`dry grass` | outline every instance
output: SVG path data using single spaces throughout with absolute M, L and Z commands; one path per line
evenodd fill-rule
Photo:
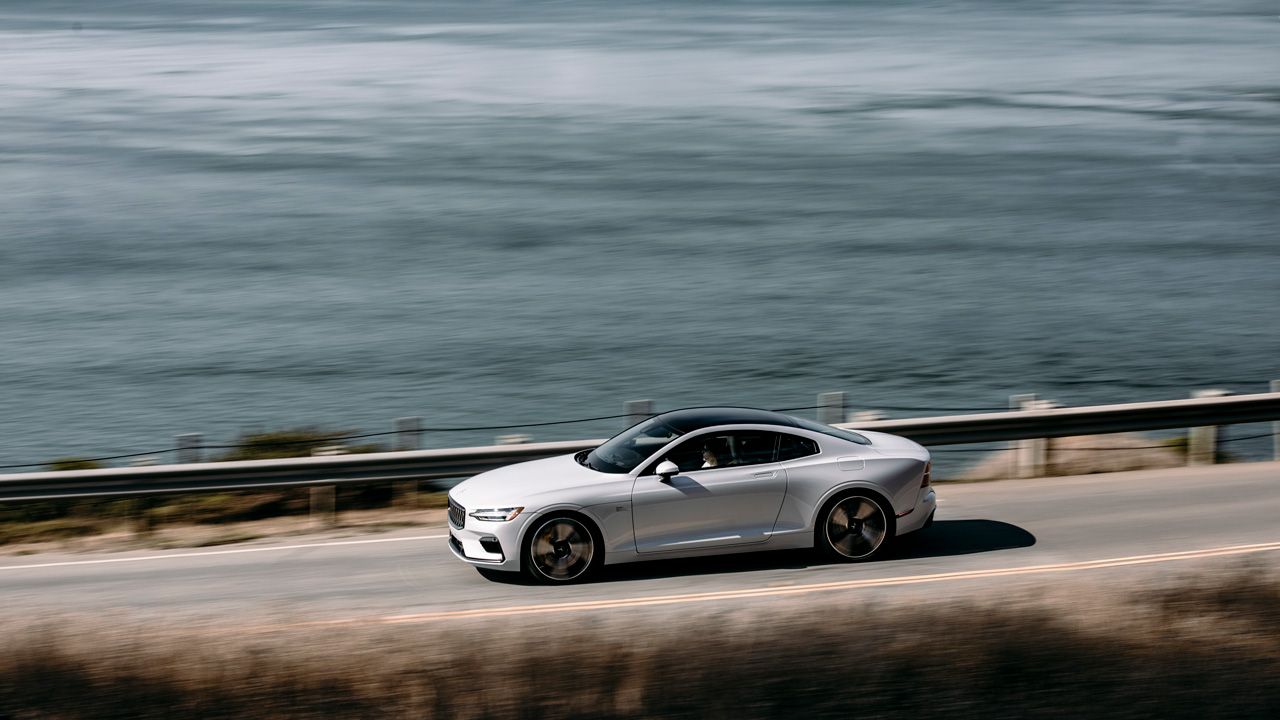
M 0 546 L 47 550 L 72 544 L 82 547 L 183 547 L 202 544 L 211 538 L 256 537 L 304 532 L 310 528 L 308 490 L 173 495 L 144 501 L 135 500 L 99 501 L 89 500 L 0 503 Z M 447 506 L 446 492 L 419 492 L 410 503 L 394 504 L 391 485 L 340 487 L 337 500 L 340 523 L 366 530 L 376 523 L 383 530 L 444 522 L 442 512 L 429 512 Z M 144 527 L 149 530 L 145 536 L 137 535 Z
M 82 522 L 90 526 L 89 532 L 62 532 L 64 520 L 48 521 L 48 525 L 25 523 L 0 523 L 0 555 L 27 555 L 39 553 L 69 553 L 133 551 L 143 549 L 174 549 L 233 544 L 268 538 L 292 541 L 318 541 L 389 532 L 418 527 L 442 527 L 446 524 L 445 511 L 424 504 L 418 508 L 388 508 L 340 512 L 337 525 L 319 525 L 306 516 L 284 516 L 237 523 L 202 523 L 180 522 L 157 523 L 150 533 L 139 533 L 136 524 L 119 520 L 114 526 L 106 519 L 71 519 L 70 526 L 74 529 Z
M 501 719 L 570 718 L 643 719 L 1036 717 L 1041 718 L 1272 718 L 1280 716 L 1280 577 L 1247 572 L 1100 602 L 1024 602 L 1020 604 L 867 608 L 848 601 L 797 614 L 786 605 L 740 613 L 699 614 L 676 623 L 587 615 L 547 619 L 313 630 L 264 635 L 199 635 L 189 629 L 154 637 L 139 636 L 156 626 L 48 620 L 34 627 L 13 621 L 0 631 L 0 714 L 14 718 L 448 718 Z
M 205 525 L 252 522 L 271 518 L 305 516 L 310 510 L 310 499 L 307 487 L 282 490 L 258 490 L 234 492 L 181 494 L 121 500 L 83 499 L 0 503 L 0 544 L 37 543 L 111 534 L 131 527 L 149 530 L 162 525 Z M 360 432 L 351 430 L 331 431 L 313 427 L 240 433 L 235 448 L 210 459 L 219 461 L 310 456 L 315 449 L 341 443 L 345 453 L 379 452 L 387 449 L 377 444 L 342 444 L 341 438 Z M 396 495 L 394 485 L 388 482 L 339 487 L 336 500 L 340 510 L 366 510 L 393 506 Z M 102 466 L 96 462 L 80 458 L 64 458 L 51 462 L 47 469 L 55 471 L 94 469 Z M 443 493 L 421 492 L 414 499 L 413 508 L 445 507 Z M 221 533 L 225 536 L 253 533 Z

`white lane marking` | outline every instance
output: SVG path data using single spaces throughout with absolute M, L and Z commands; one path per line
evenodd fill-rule
M 354 626 L 412 624 L 459 619 L 473 619 L 535 614 L 614 609 L 726 600 L 742 600 L 773 596 L 786 596 L 836 590 L 845 590 L 1007 576 L 1078 571 L 1228 556 L 1280 550 L 1280 542 L 1275 542 L 1146 555 L 1132 556 L 1046 565 L 1012 567 L 922 575 L 862 579 L 800 585 L 745 588 L 736 590 L 568 602 L 521 606 L 496 607 L 372 617 L 309 621 L 283 624 L 213 628 L 197 632 L 201 634 L 244 633 L 267 633 L 328 626 Z M 144 634 L 138 637 L 169 636 L 175 632 Z
M 522 606 L 434 612 L 381 617 L 372 620 L 383 624 L 415 623 L 464 618 L 478 618 L 586 610 L 599 610 L 671 604 L 803 594 L 822 591 L 841 590 L 1032 574 L 1066 572 L 1210 558 L 1280 550 L 1280 542 L 1266 543 L 1103 559 L 1046 565 L 1026 566 L 922 575 L 862 579 L 779 587 L 765 587 L 675 595 L 607 599 Z M 358 619 L 335 622 L 359 622 Z
M 0 571 L 69 566 L 160 560 L 175 558 L 212 556 L 257 552 L 280 551 L 298 549 L 379 543 L 437 539 L 447 538 L 447 534 L 439 535 L 415 536 L 399 538 L 386 538 L 346 541 L 246 548 L 214 551 L 181 553 L 148 556 L 75 561 L 9 566 L 0 566 Z

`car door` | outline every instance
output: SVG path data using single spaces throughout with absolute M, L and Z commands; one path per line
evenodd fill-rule
M 684 440 L 643 469 L 633 485 L 632 512 L 637 551 L 642 554 L 765 542 L 771 533 L 785 497 L 787 484 L 785 469 L 776 461 L 778 433 L 751 430 L 703 433 Z M 682 470 L 667 480 L 655 474 L 658 463 L 669 459 Z M 708 466 L 707 452 L 716 457 L 714 466 Z

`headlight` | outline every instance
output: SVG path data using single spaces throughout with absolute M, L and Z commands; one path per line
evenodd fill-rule
M 469 515 L 474 518 L 481 521 L 502 522 L 510 521 L 518 516 L 524 508 L 522 507 L 507 507 L 505 508 L 479 509 L 472 511 Z

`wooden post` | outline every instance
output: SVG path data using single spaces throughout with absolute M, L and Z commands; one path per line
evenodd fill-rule
M 177 450 L 177 463 L 182 464 L 198 463 L 202 462 L 202 447 L 203 443 L 202 434 L 197 433 L 175 435 Z
M 1216 447 L 1219 434 L 1219 426 L 1205 426 L 1190 429 L 1189 433 L 1187 453 L 1187 463 L 1192 466 L 1205 465 L 1211 465 L 1216 463 Z M 1222 389 L 1195 390 L 1191 397 L 1200 398 L 1207 398 L 1228 396 L 1232 392 Z
M 633 426 L 655 415 L 655 402 L 650 399 L 625 401 L 624 404 L 624 413 L 626 416 L 625 420 L 628 428 Z
M 414 416 L 395 419 L 395 425 L 396 451 L 410 451 L 420 449 L 421 417 Z M 417 480 L 408 480 L 395 483 L 393 487 L 393 506 L 409 509 L 417 507 L 419 484 Z
M 845 422 L 845 411 L 844 411 L 846 396 L 845 392 L 828 392 L 817 395 L 817 421 L 824 424 L 832 425 Z

